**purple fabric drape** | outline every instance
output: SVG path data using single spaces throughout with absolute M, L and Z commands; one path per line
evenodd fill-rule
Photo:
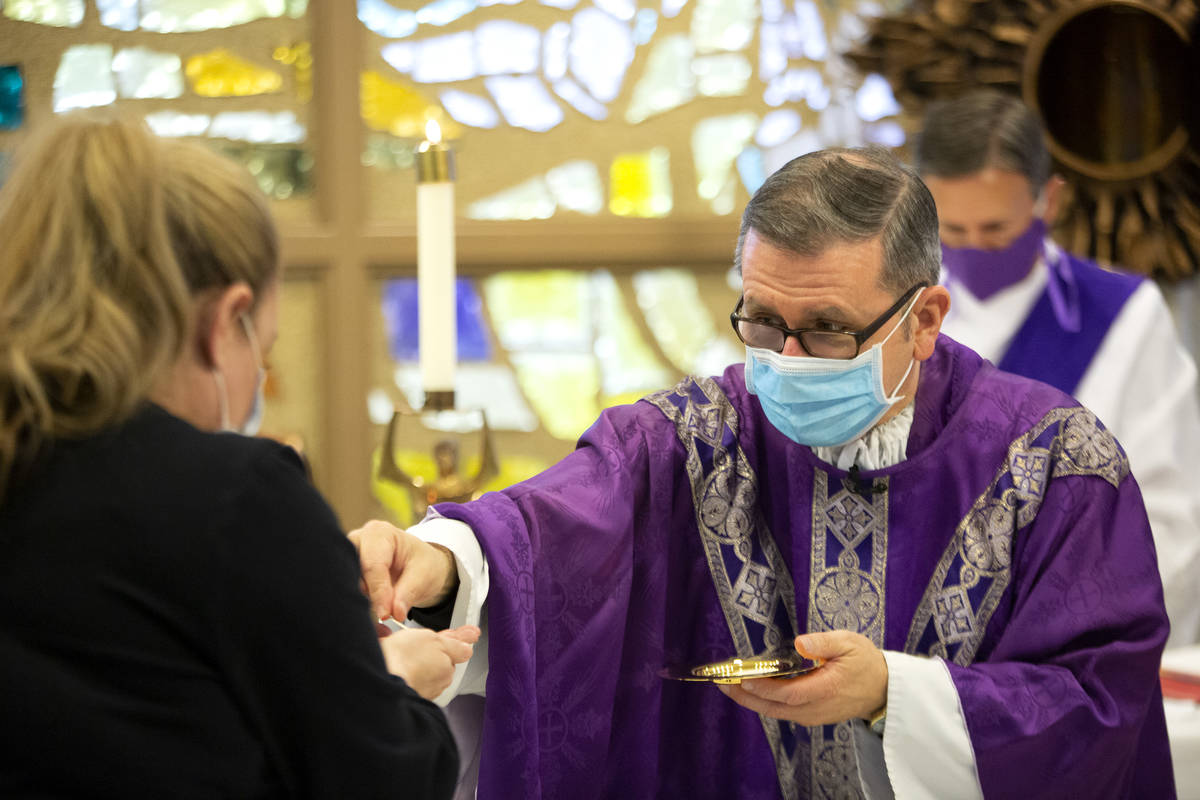
M 988 797 L 1169 797 L 1174 793 L 1156 670 L 1167 627 L 1149 525 L 1123 453 L 1090 413 L 1048 386 L 1001 372 L 943 336 L 932 359 L 923 364 L 906 462 L 862 475 L 885 490 L 865 498 L 843 489 L 845 475 L 772 429 L 745 388 L 740 364 L 716 379 L 690 380 L 637 404 L 606 410 L 569 457 L 534 479 L 464 505 L 440 505 L 437 510 L 474 528 L 493 572 L 488 607 L 490 661 L 479 786 L 480 798 L 812 797 L 857 791 L 857 766 L 843 726 L 806 729 L 761 719 L 706 685 L 664 681 L 657 672 L 665 664 L 715 660 L 810 630 L 855 628 L 886 648 L 946 658 L 960 694 L 985 793 Z

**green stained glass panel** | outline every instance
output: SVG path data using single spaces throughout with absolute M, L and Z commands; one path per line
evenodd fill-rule
M 600 391 L 599 369 L 595 357 L 589 354 L 569 353 L 524 353 L 510 355 L 523 392 L 539 416 L 545 429 L 553 436 L 560 439 L 572 440 L 593 423 L 601 410 L 597 399 Z
M 633 281 L 638 304 L 652 333 L 663 351 L 679 371 L 689 374 L 702 375 L 719 374 L 729 364 L 742 360 L 743 352 L 730 337 L 718 331 L 713 317 L 704 304 L 695 276 L 690 272 L 679 269 L 646 270 L 635 275 Z
M 563 270 L 545 270 L 534 272 L 507 272 L 490 277 L 483 282 L 483 294 L 493 326 L 502 346 L 509 351 L 523 351 L 531 349 L 552 349 L 575 352 L 588 352 L 592 346 L 587 314 L 588 277 L 585 273 Z
M 715 214 L 728 214 L 734 211 L 736 180 L 734 163 L 754 134 L 758 123 L 757 116 L 751 112 L 710 118 L 697 123 L 693 133 L 692 142 L 698 183 L 697 187 L 698 195 L 708 201 Z
M 618 286 L 612 275 L 606 272 L 598 272 L 592 278 L 592 299 L 589 305 L 595 315 L 595 335 L 593 351 L 599 363 L 602 379 L 601 390 L 605 398 L 619 398 L 626 400 L 669 385 L 672 381 L 672 377 L 645 339 L 626 306 Z

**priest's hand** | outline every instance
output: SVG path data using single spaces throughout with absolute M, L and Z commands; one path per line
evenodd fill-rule
M 428 608 L 441 604 L 458 589 L 458 574 L 453 555 L 446 548 L 428 543 L 386 522 L 375 520 L 350 533 L 349 537 L 358 550 L 363 574 L 362 584 L 378 619 L 394 618 L 404 621 L 412 608 Z
M 806 634 L 796 638 L 796 650 L 806 658 L 823 660 L 822 667 L 793 678 L 766 678 L 744 681 L 739 685 L 720 685 L 720 689 L 734 701 L 747 708 L 770 717 L 788 720 L 807 726 L 831 724 L 855 718 L 868 718 L 886 705 L 888 672 L 883 654 L 871 641 L 861 634 L 841 630 Z
M 388 670 L 401 678 L 423 697 L 433 700 L 450 685 L 456 665 L 470 659 L 474 644 L 480 636 L 480 629 L 471 625 L 438 632 L 419 628 L 406 628 L 395 632 L 389 631 L 380 641 Z

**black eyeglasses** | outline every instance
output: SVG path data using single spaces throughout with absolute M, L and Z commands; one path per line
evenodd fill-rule
M 858 355 L 862 345 L 918 291 L 926 287 L 926 283 L 919 283 L 908 290 L 888 309 L 861 331 L 833 331 L 813 328 L 791 329 L 777 323 L 743 317 L 739 313 L 743 307 L 744 297 L 740 298 L 736 307 L 730 315 L 730 321 L 739 339 L 748 346 L 782 352 L 788 337 L 796 337 L 804 351 L 810 356 L 818 358 L 841 359 L 852 359 Z

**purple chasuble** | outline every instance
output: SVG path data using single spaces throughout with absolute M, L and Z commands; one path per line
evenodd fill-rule
M 998 366 L 1004 370 L 1045 382 L 1069 394 L 1073 394 L 1118 314 L 1144 279 L 1127 273 L 1108 271 L 1091 262 L 1060 252 L 1058 260 L 1051 265 L 1047 254 L 1048 278 L 1047 286 L 1013 339 Z
M 775 431 L 745 388 L 741 364 L 715 379 L 687 379 L 675 388 L 603 413 L 569 457 L 532 479 L 464 505 L 441 504 L 436 510 L 473 527 L 492 570 L 487 607 L 490 662 L 480 764 L 479 798 L 804 798 L 861 796 L 851 723 L 808 728 L 761 717 L 733 703 L 712 686 L 667 681 L 657 675 L 663 664 L 691 664 L 788 646 L 797 631 L 858 630 L 882 648 L 945 658 L 961 701 L 986 797 L 1171 797 L 1173 785 L 1157 671 L 1168 628 L 1148 521 L 1123 451 L 1093 415 L 1053 388 L 999 371 L 953 340 L 941 336 L 934 356 L 923 364 L 906 462 L 860 475 L 884 490 L 859 494 L 846 489 L 846 474 Z

